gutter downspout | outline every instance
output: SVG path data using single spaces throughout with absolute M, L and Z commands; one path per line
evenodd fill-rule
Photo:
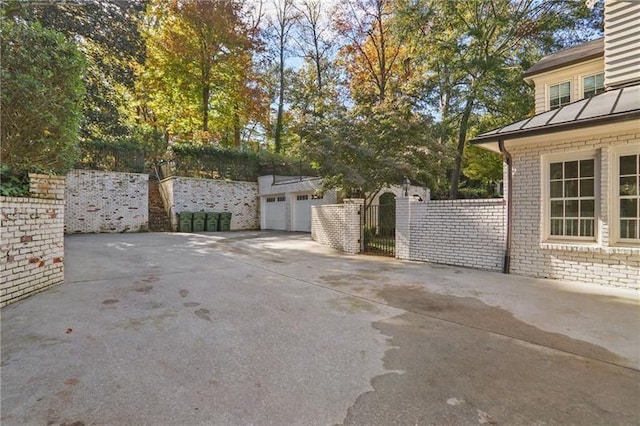
M 503 269 L 503 273 L 508 274 L 510 273 L 511 247 L 511 235 L 512 213 L 512 158 L 510 153 L 506 149 L 504 145 L 504 139 L 499 139 L 498 142 L 499 149 L 503 157 L 507 164 L 507 215 L 505 251 Z

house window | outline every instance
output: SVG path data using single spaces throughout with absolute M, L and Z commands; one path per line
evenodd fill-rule
M 271 203 L 276 201 L 275 197 L 268 197 L 266 200 L 267 203 Z
M 619 235 L 620 242 L 640 242 L 640 154 L 631 154 L 618 156 L 617 168 L 618 190 L 617 204 Z
M 296 201 L 302 201 L 307 200 L 309 199 L 309 195 L 307 194 L 303 195 L 297 195 L 296 199 L 298 200 Z
M 587 158 L 570 161 L 552 161 L 548 163 L 548 187 L 546 205 L 546 218 L 549 238 L 554 238 L 584 240 L 595 240 L 595 158 Z
M 604 92 L 604 73 L 601 73 L 589 76 L 583 78 L 583 98 L 588 98 L 598 94 Z
M 284 202 L 286 200 L 285 196 L 278 196 L 277 199 L 278 202 Z
M 571 90 L 571 82 L 563 82 L 549 87 L 549 99 L 550 109 L 555 109 L 570 103 L 571 102 L 571 98 L 570 94 Z

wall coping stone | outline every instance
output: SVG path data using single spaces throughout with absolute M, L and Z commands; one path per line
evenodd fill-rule
M 0 196 L 0 200 L 6 203 L 24 203 L 45 204 L 62 205 L 66 204 L 64 200 L 48 198 L 28 197 L 20 197 Z
M 492 198 L 490 199 L 468 199 L 446 200 L 432 200 L 424 202 L 415 201 L 415 202 L 423 204 L 450 205 L 479 204 L 487 204 L 496 205 L 505 204 L 506 200 L 503 198 Z

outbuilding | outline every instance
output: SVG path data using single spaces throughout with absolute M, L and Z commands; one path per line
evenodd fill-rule
M 307 232 L 311 232 L 311 206 L 327 204 L 335 204 L 337 200 L 337 195 L 335 190 L 322 191 L 321 186 L 322 182 L 321 178 L 305 176 L 289 176 L 268 175 L 259 177 L 260 217 L 260 223 L 261 229 Z

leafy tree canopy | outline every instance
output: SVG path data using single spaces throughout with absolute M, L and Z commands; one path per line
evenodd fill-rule
M 107 0 L 100 0 L 77 2 L 29 2 L 12 0 L 4 3 L 3 8 L 7 15 L 31 22 L 39 22 L 43 27 L 55 30 L 65 35 L 67 39 L 75 43 L 84 56 L 87 66 L 83 77 L 85 81 L 87 95 L 84 100 L 83 105 L 80 136 L 83 142 L 98 141 L 102 142 L 129 136 L 135 126 L 137 112 L 133 100 L 133 91 L 135 84 L 135 71 L 144 61 L 144 44 L 138 29 L 139 20 L 144 9 L 144 0 L 117 1 Z
M 0 24 L 2 32 L 0 78 L 2 82 L 1 103 L 1 115 L 2 163 L 15 170 L 52 172 L 62 174 L 71 168 L 77 157 L 78 135 L 81 113 L 81 104 L 85 91 L 82 79 L 85 63 L 75 45 L 58 32 L 44 28 L 39 24 L 4 18 Z
M 222 0 L 182 2 L 167 2 L 158 0 L 150 2 L 147 11 L 145 35 L 147 54 L 147 61 L 141 73 L 142 90 L 146 93 L 145 104 L 152 113 L 156 124 L 166 128 L 171 135 L 191 139 L 197 143 L 222 142 L 226 145 L 239 146 L 242 127 L 251 119 L 261 115 L 261 93 L 258 87 L 252 83 L 252 59 L 250 52 L 252 46 L 248 27 L 242 18 L 241 2 Z

